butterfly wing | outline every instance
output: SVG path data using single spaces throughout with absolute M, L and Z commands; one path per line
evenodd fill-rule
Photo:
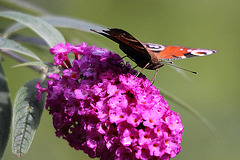
M 166 61 L 169 61 L 188 58 L 198 56 L 203 56 L 212 54 L 217 52 L 216 50 L 212 50 L 196 48 L 190 48 L 178 46 L 166 46 L 157 44 L 149 43 L 143 43 L 135 38 L 130 34 L 124 30 L 115 28 L 113 28 L 106 30 L 101 30 L 104 32 L 99 32 L 91 29 L 91 31 L 95 32 L 104 36 L 114 41 L 119 44 L 120 49 L 125 53 L 126 53 L 128 57 L 136 63 L 139 67 L 154 70 L 164 65 L 160 62 Z
M 127 32 L 123 30 L 115 28 L 110 28 L 112 29 L 104 30 L 102 31 L 104 32 L 99 32 L 91 29 L 91 31 L 95 32 L 104 36 L 114 41 L 119 44 L 120 49 L 125 53 L 126 53 L 129 58 L 135 62 L 138 66 L 143 68 L 147 63 L 151 61 L 151 56 L 148 52 L 145 47 L 142 43 Z
M 160 61 L 169 61 L 183 59 L 193 57 L 200 56 L 204 56 L 216 53 L 218 51 L 216 50 L 212 50 L 196 48 L 190 48 L 178 46 L 166 46 L 165 49 L 158 53 L 157 56 Z
M 218 50 L 213 50 L 197 48 L 192 48 L 177 46 L 166 46 L 157 44 L 149 43 L 143 43 L 144 47 L 145 46 L 149 53 L 154 54 L 155 54 L 160 61 L 169 61 L 182 59 L 199 56 L 204 56 L 216 53 L 217 51 Z

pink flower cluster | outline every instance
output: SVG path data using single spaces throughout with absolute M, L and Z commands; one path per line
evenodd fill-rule
M 82 150 L 92 158 L 99 157 L 103 160 L 119 160 L 150 159 L 167 160 L 176 156 L 181 150 L 180 144 L 184 127 L 183 126 L 179 115 L 170 110 L 170 107 L 160 94 L 158 89 L 151 85 L 151 82 L 142 75 L 135 77 L 137 72 L 131 68 L 130 64 L 124 64 L 120 56 L 105 49 L 98 48 L 94 46 L 88 47 L 86 43 L 76 46 L 67 43 L 57 45 L 50 50 L 54 55 L 55 65 L 61 65 L 64 69 L 62 75 L 55 73 L 49 76 L 48 87 L 46 90 L 39 88 L 39 92 L 46 91 L 48 94 L 46 102 L 46 108 L 53 117 L 53 124 L 56 130 L 56 135 L 68 141 L 71 146 L 78 150 Z M 68 58 L 68 53 L 74 53 L 76 59 L 71 62 Z

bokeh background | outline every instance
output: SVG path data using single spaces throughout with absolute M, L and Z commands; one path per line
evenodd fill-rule
M 182 152 L 174 159 L 195 160 L 214 160 L 239 159 L 240 155 L 240 73 L 240 0 L 203 0 L 199 1 L 187 0 L 86 0 L 34 0 L 28 1 L 40 7 L 53 14 L 72 17 L 82 19 L 108 27 L 114 27 L 123 29 L 129 32 L 137 38 L 144 42 L 149 42 L 167 45 L 175 45 L 213 49 L 220 50 L 216 54 L 204 57 L 192 58 L 174 62 L 179 66 L 196 71 L 200 74 L 194 75 L 190 73 L 186 73 L 192 82 L 190 82 L 180 74 L 170 67 L 164 67 L 160 69 L 156 81 L 154 85 L 160 89 L 163 88 L 189 104 L 197 110 L 211 122 L 219 136 L 219 141 L 216 141 L 216 136 L 213 136 L 207 128 L 189 112 L 172 102 L 168 101 L 174 111 L 180 113 L 185 129 L 183 134 L 182 147 Z M 55 136 L 51 118 L 46 110 L 43 113 L 42 119 L 29 152 L 19 159 L 26 160 L 84 160 L 91 159 L 81 151 L 76 151 L 68 145 L 66 141 Z M 17 90 L 30 79 L 39 75 L 27 68 L 20 68 L 12 69 L 11 66 L 18 63 L 4 56 L 3 66 L 9 81 L 9 86 L 13 102 Z M 67 37 L 67 41 L 78 44 L 84 41 L 91 45 L 95 44 L 99 47 L 105 47 L 123 56 L 124 55 L 115 43 L 103 37 L 96 35 L 79 31 L 67 29 L 59 29 Z M 18 158 L 11 153 L 11 140 L 10 138 L 3 160 L 14 160 Z M 52 57 L 44 48 L 37 49 L 43 52 L 38 54 L 46 61 L 51 61 Z M 150 80 L 154 74 L 154 71 L 145 70 L 144 72 Z

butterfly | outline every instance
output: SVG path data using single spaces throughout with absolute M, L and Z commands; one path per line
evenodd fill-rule
M 94 32 L 104 36 L 114 41 L 119 44 L 120 49 L 133 61 L 137 64 L 137 66 L 141 67 L 143 69 L 138 73 L 137 77 L 144 69 L 156 70 L 156 72 L 154 78 L 154 80 L 158 70 L 158 69 L 166 64 L 171 65 L 177 68 L 191 72 L 197 74 L 197 72 L 190 71 L 186 69 L 181 68 L 174 65 L 172 65 L 172 61 L 182 59 L 199 56 L 204 56 L 216 53 L 217 51 L 218 50 L 213 50 L 197 48 L 191 48 L 179 46 L 167 46 L 158 44 L 148 43 L 144 43 L 140 41 L 127 32 L 121 29 L 113 28 L 111 28 L 107 30 L 102 30 L 102 32 L 99 32 L 95 30 L 91 29 L 90 30 Z

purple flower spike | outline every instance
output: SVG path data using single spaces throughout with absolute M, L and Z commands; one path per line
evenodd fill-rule
M 95 46 L 89 47 L 84 43 L 76 46 L 66 43 L 65 45 L 59 44 L 51 49 L 51 53 L 55 54 L 55 65 L 62 65 L 63 63 L 67 65 L 62 75 L 56 73 L 49 76 L 48 87 L 46 91 L 38 86 L 39 94 L 44 91 L 48 92 L 46 103 L 46 107 L 53 116 L 53 125 L 56 130 L 56 135 L 68 141 L 70 146 L 78 150 L 82 150 L 92 158 L 98 157 L 102 160 L 118 160 L 151 159 L 168 160 L 176 156 L 181 150 L 180 145 L 184 128 L 179 115 L 170 110 L 170 107 L 160 94 L 158 89 L 151 85 L 151 82 L 141 74 L 137 77 L 135 76 L 137 72 L 131 68 L 130 64 L 124 64 L 120 57 L 116 54 L 104 49 L 99 48 Z M 65 62 L 68 60 L 67 55 L 71 52 L 75 55 L 75 59 L 70 65 Z

